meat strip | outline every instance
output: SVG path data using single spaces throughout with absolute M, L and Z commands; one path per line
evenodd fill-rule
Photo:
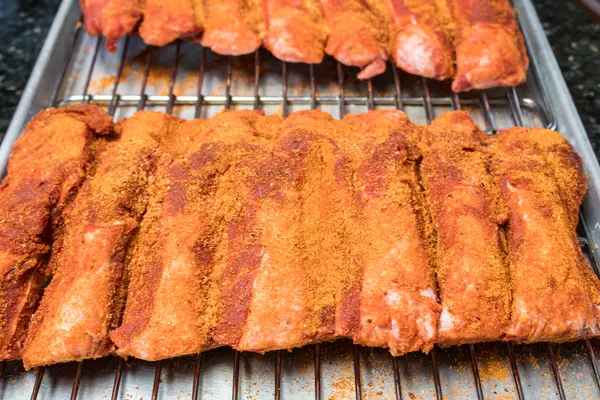
M 488 171 L 488 154 L 485 150 L 486 137 L 466 113 L 458 111 L 439 116 L 425 131 L 425 148 L 420 173 L 435 231 L 435 262 L 442 309 L 438 331 L 437 344 L 447 345 L 496 340 L 501 339 L 509 323 L 511 300 L 511 283 L 502 243 L 503 232 L 500 226 L 506 218 L 493 177 Z
M 264 47 L 280 60 L 288 62 L 300 62 L 312 64 L 317 64 L 322 62 L 324 55 L 324 49 L 327 38 L 327 31 L 321 5 L 319 0 L 264 0 L 267 30 L 263 43 Z
M 385 72 L 388 57 L 389 35 L 388 11 L 384 0 L 321 0 L 329 35 L 325 51 L 344 65 L 360 67 L 361 71 L 358 75 L 358 79 L 367 79 Z
M 112 121 L 105 112 L 94 106 L 83 105 L 62 109 L 50 109 L 40 112 L 27 126 L 24 133 L 16 142 L 11 152 L 7 175 L 0 187 L 0 208 L 3 217 L 0 221 L 0 360 L 20 358 L 22 346 L 31 317 L 37 305 L 41 289 L 46 277 L 45 258 L 51 240 L 62 228 L 61 213 L 76 193 L 93 161 L 95 135 L 108 135 L 112 133 Z
M 224 55 L 240 55 L 252 53 L 260 46 L 266 30 L 262 0 L 208 0 L 204 2 L 205 12 L 205 24 L 201 44 L 212 49 L 216 53 Z
M 513 128 L 498 135 L 493 141 L 492 172 L 495 176 L 508 211 L 507 239 L 508 257 L 514 294 L 510 325 L 506 332 L 506 339 L 523 342 L 560 341 L 574 340 L 599 334 L 597 307 L 591 300 L 599 297 L 592 292 L 597 289 L 598 279 L 589 277 L 575 230 L 578 218 L 577 210 L 586 191 L 586 182 L 582 167 L 582 162 L 568 142 L 556 132 L 543 129 Z
M 275 130 L 279 117 L 263 117 L 261 112 L 239 111 L 223 113 L 203 123 L 192 121 L 182 123 L 176 134 L 181 140 L 190 135 L 196 136 L 188 156 L 158 170 L 156 183 L 152 186 L 153 196 L 141 226 L 139 238 L 132 250 L 131 279 L 125 314 L 121 326 L 110 334 L 121 356 L 133 356 L 147 360 L 155 360 L 195 353 L 217 345 L 211 338 L 211 332 L 228 313 L 228 308 L 234 307 L 241 312 L 237 317 L 243 322 L 245 318 L 243 297 L 227 303 L 227 296 L 243 296 L 249 289 L 245 280 L 251 272 L 253 258 L 245 259 L 246 252 L 239 251 L 252 236 L 250 231 L 236 237 L 235 226 L 252 222 L 246 182 L 261 155 L 268 136 L 262 133 Z M 240 330 L 232 328 L 230 334 Z M 233 325 L 232 316 L 228 321 Z
M 145 0 L 144 17 L 139 29 L 140 36 L 147 44 L 157 46 L 163 46 L 179 38 L 193 37 L 199 35 L 202 30 L 202 2 L 191 0 L 172 0 L 168 1 L 158 0 Z M 196 13 L 196 7 L 201 7 Z
M 355 236 L 352 215 L 356 214 L 352 192 L 350 163 L 347 155 L 340 150 L 332 138 L 337 136 L 340 123 L 327 114 L 319 111 L 301 111 L 293 114 L 284 121 L 275 149 L 276 156 L 260 167 L 253 192 L 258 201 L 256 215 L 262 259 L 253 281 L 248 314 L 239 343 L 232 345 L 239 350 L 264 351 L 275 349 L 287 349 L 337 337 L 336 320 L 341 310 L 338 305 L 357 273 L 358 261 L 351 255 Z
M 26 368 L 57 363 L 102 357 L 110 353 L 114 348 L 108 337 L 108 331 L 117 326 L 123 307 L 125 289 L 124 285 L 127 248 L 145 211 L 147 200 L 147 187 L 160 156 L 158 150 L 160 140 L 169 133 L 169 124 L 177 122 L 176 118 L 161 113 L 141 112 L 117 125 L 116 129 L 120 136 L 119 140 L 109 143 L 99 156 L 94 176 L 86 181 L 75 200 L 65 211 L 63 233 L 54 243 L 49 263 L 55 273 L 52 281 L 45 291 L 40 306 L 34 315 L 28 333 L 22 360 Z
M 398 67 L 410 73 L 434 79 L 443 80 L 454 76 L 454 51 L 452 43 L 452 27 L 453 23 L 448 0 L 386 0 L 392 25 L 391 32 L 391 56 Z
M 430 351 L 435 341 L 437 322 L 440 310 L 437 300 L 434 273 L 429 261 L 428 223 L 425 217 L 417 175 L 417 161 L 420 156 L 417 146 L 420 129 L 409 122 L 405 114 L 399 111 L 377 111 L 359 115 L 349 115 L 344 119 L 350 124 L 349 135 L 339 140 L 358 144 L 360 151 L 358 167 L 356 173 L 362 212 L 356 223 L 361 229 L 361 234 L 354 251 L 360 254 L 363 265 L 361 279 L 352 292 L 342 298 L 342 307 L 346 310 L 337 326 L 346 326 L 356 344 L 378 347 L 387 347 L 395 357 L 416 350 Z
M 456 22 L 455 43 L 457 72 L 452 85 L 453 91 L 458 92 L 468 91 L 472 89 L 484 89 L 500 86 L 517 86 L 525 81 L 529 62 L 523 38 L 514 15 L 514 11 L 511 7 L 508 0 L 450 0 L 454 17 Z
M 106 47 L 110 52 L 115 52 L 120 38 L 134 30 L 142 17 L 143 11 L 143 0 L 80 0 L 80 5 L 84 18 L 85 29 L 90 36 L 101 35 L 106 36 Z

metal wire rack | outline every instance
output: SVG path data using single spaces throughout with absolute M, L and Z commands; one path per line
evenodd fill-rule
M 353 80 L 346 67 L 328 60 L 327 79 L 334 87 L 318 88 L 317 81 L 324 73 L 316 71 L 319 66 L 295 65 L 277 61 L 263 51 L 255 52 L 246 68 L 252 72 L 245 78 L 252 92 L 233 95 L 236 57 L 220 57 L 199 46 L 177 42 L 165 50 L 150 47 L 134 53 L 143 67 L 138 93 L 122 92 L 123 78 L 132 54 L 131 45 L 141 46 L 136 38 L 123 38 L 112 85 L 102 90 L 92 90 L 96 69 L 108 56 L 102 47 L 103 39 L 86 37 L 79 24 L 74 30 L 65 62 L 47 106 L 63 106 L 74 103 L 95 103 L 105 106 L 115 119 L 124 116 L 123 110 L 161 109 L 170 114 L 185 109 L 189 117 L 197 118 L 204 115 L 207 108 L 226 108 L 248 107 L 279 112 L 284 116 L 299 108 L 322 108 L 341 118 L 348 112 L 386 107 L 405 110 L 412 119 L 430 122 L 439 110 L 466 109 L 479 121 L 486 132 L 493 134 L 501 127 L 542 124 L 550 129 L 556 129 L 556 120 L 534 62 L 529 77 L 529 87 L 493 90 L 466 96 L 453 95 L 444 85 L 422 78 L 410 77 L 392 66 L 391 71 L 377 82 L 370 80 L 363 83 Z M 240 386 L 253 371 L 248 371 L 248 359 L 262 358 L 261 364 L 270 363 L 267 390 L 260 393 L 260 397 L 279 399 L 290 392 L 288 383 L 296 372 L 288 360 L 294 353 L 301 352 L 301 359 L 310 361 L 303 377 L 311 377 L 295 398 L 393 398 L 397 399 L 470 397 L 480 399 L 504 396 L 512 398 L 580 398 L 580 393 L 596 399 L 600 392 L 600 378 L 594 341 L 587 340 L 573 344 L 547 344 L 535 346 L 521 346 L 509 342 L 490 345 L 469 345 L 451 349 L 434 348 L 429 355 L 416 354 L 400 358 L 392 357 L 381 351 L 365 349 L 348 343 L 318 344 L 289 353 L 278 351 L 262 356 L 223 350 L 200 354 L 185 362 L 189 380 L 183 386 L 190 388 L 182 396 L 193 399 L 230 397 L 235 400 L 250 395 Z M 33 373 L 23 372 L 19 362 L 0 363 L 0 395 L 8 396 L 21 390 L 23 397 L 49 398 L 70 392 L 70 399 L 108 396 L 112 399 L 122 398 L 125 375 L 136 368 L 120 358 L 72 363 L 67 366 L 40 367 Z M 174 396 L 172 392 L 162 390 L 170 379 L 164 373 L 165 365 L 174 370 L 170 361 L 143 364 L 145 371 L 152 369 L 151 378 L 142 377 L 138 383 L 126 382 L 129 386 L 147 385 L 151 399 Z M 189 54 L 197 55 L 195 94 L 177 94 L 176 85 L 180 70 L 183 46 Z M 168 62 L 170 66 L 167 94 L 149 93 L 154 65 L 166 50 L 174 53 Z M 229 358 L 216 373 L 230 375 L 229 389 L 224 392 L 208 387 L 203 380 L 203 374 L 209 370 L 210 359 Z M 334 369 L 339 365 L 328 360 L 341 353 L 352 369 L 342 380 L 346 387 L 323 372 L 325 368 Z M 583 219 L 580 228 L 580 243 L 592 267 L 598 273 L 598 262 L 587 238 L 587 228 Z M 101 391 L 95 389 L 93 373 L 104 368 L 113 383 Z M 498 376 L 489 365 L 490 346 L 508 368 Z M 298 79 L 292 84 L 288 75 L 302 69 L 299 78 L 308 80 L 308 94 L 297 94 Z M 265 70 L 278 76 L 277 85 L 270 81 L 268 93 L 263 95 L 262 74 Z M 224 83 L 222 94 L 204 95 L 208 80 Z M 381 390 L 371 390 L 378 375 L 389 377 Z M 373 358 L 385 363 L 386 371 L 373 374 Z M 527 363 L 529 353 L 539 368 L 532 372 Z M 74 76 L 83 83 L 78 92 L 70 82 Z M 456 390 L 456 382 L 464 386 L 462 392 Z M 209 62 L 217 68 L 208 71 Z M 577 373 L 585 376 L 570 380 Z M 77 67 L 84 73 L 72 72 Z M 589 385 L 583 391 L 580 385 Z

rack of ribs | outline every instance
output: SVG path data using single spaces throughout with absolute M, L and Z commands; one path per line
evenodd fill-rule
M 515 128 L 488 138 L 464 112 L 446 113 L 428 126 L 413 125 L 402 112 L 380 110 L 336 120 L 321 111 L 299 111 L 285 119 L 247 110 L 224 112 L 210 119 L 187 121 L 160 113 L 141 112 L 116 124 L 117 139 L 99 140 L 93 136 L 110 134 L 113 129 L 109 116 L 91 105 L 43 112 L 33 120 L 15 146 L 0 196 L 6 218 L 0 222 L 2 275 L 0 294 L 2 360 L 22 357 L 26 368 L 61 362 L 100 357 L 111 353 L 151 360 L 194 354 L 219 346 L 229 346 L 237 350 L 262 352 L 345 338 L 361 345 L 388 348 L 393 355 L 457 344 L 497 340 L 527 342 L 575 340 L 600 335 L 600 281 L 585 262 L 576 235 L 578 209 L 587 188 L 580 160 L 566 140 L 552 130 Z M 52 277 L 37 308 L 41 286 L 48 275 Z
M 514 14 L 508 0 L 450 0 L 456 26 L 455 31 L 456 73 L 452 87 L 453 91 L 460 92 L 476 89 L 485 89 L 498 86 L 516 86 L 526 81 L 526 74 L 529 62 L 524 41 Z
M 112 121 L 108 115 L 96 107 L 83 105 L 64 109 L 50 109 L 41 112 L 28 124 L 25 131 L 15 144 L 10 156 L 7 175 L 0 187 L 0 206 L 3 218 L 0 222 L 0 360 L 20 358 L 25 337 L 32 314 L 38 302 L 42 286 L 50 271 L 46 268 L 45 257 L 53 238 L 59 236 L 63 226 L 63 212 L 77 192 L 93 162 L 97 137 L 112 134 Z
M 515 86 L 524 83 L 529 62 L 523 38 L 509 0 L 287 0 L 180 0 L 167 2 L 156 0 L 80 0 L 87 32 L 92 35 L 106 35 L 108 49 L 114 52 L 119 37 L 135 30 L 140 22 L 139 33 L 147 44 L 161 46 L 178 39 L 194 40 L 222 55 L 239 55 L 252 53 L 262 45 L 283 61 L 292 62 L 321 63 L 325 52 L 343 64 L 361 68 L 357 78 L 368 79 L 383 73 L 388 59 L 409 73 L 440 80 L 454 78 L 452 89 L 457 92 L 501 86 Z
M 324 55 L 324 49 L 328 35 L 321 6 L 319 0 L 264 0 L 267 31 L 263 41 L 263 46 L 279 59 L 288 62 L 300 62 L 312 64 L 317 64 L 322 62 Z

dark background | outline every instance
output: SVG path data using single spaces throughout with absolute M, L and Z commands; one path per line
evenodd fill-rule
M 573 0 L 534 0 L 535 5 L 577 107 L 597 155 L 600 155 L 600 23 L 594 19 Z M 0 137 L 6 131 L 18 102 L 61 0 L 0 0 L 0 80 Z

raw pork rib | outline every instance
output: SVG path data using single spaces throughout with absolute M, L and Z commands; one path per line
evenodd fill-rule
M 324 49 L 327 38 L 327 30 L 321 6 L 319 0 L 264 0 L 267 30 L 263 43 L 264 47 L 280 60 L 288 62 L 301 62 L 313 64 L 321 63 L 324 56 Z
M 428 232 L 417 175 L 418 150 L 416 146 L 421 128 L 411 124 L 404 113 L 397 111 L 376 111 L 367 114 L 349 115 L 345 118 L 351 129 L 346 129 L 347 135 L 337 140 L 349 146 L 356 143 L 360 149 L 356 173 L 359 189 L 358 198 L 361 204 L 361 213 L 357 221 L 361 233 L 354 247 L 355 256 L 361 260 L 362 270 L 358 280 L 342 298 L 342 314 L 337 326 L 344 326 L 356 344 L 389 348 L 394 356 L 417 350 L 429 351 L 435 342 L 437 324 L 440 308 L 438 304 L 433 269 L 429 263 Z
M 474 339 L 478 341 L 497 340 L 502 338 L 509 322 L 511 298 L 511 285 L 502 242 L 503 233 L 500 226 L 506 219 L 506 212 L 499 199 L 499 193 L 492 177 L 487 170 L 488 155 L 485 151 L 486 135 L 477 128 L 473 120 L 465 112 L 452 112 L 438 117 L 425 131 L 423 158 L 420 167 L 421 178 L 434 228 L 436 240 L 434 258 L 442 308 L 438 333 L 437 343 L 446 345 L 466 343 Z
M 386 68 L 386 62 L 388 58 L 389 26 L 387 10 L 384 0 L 321 0 L 329 33 L 325 52 L 333 57 L 344 65 L 361 67 L 361 71 L 358 75 L 358 79 L 367 79 L 384 72 Z
M 206 0 L 204 4 L 205 16 L 204 32 L 201 41 L 201 45 L 211 48 L 214 52 L 224 55 L 241 55 L 251 53 L 258 49 L 261 44 L 266 31 L 262 0 Z
M 196 353 L 213 345 L 210 334 L 227 304 L 220 302 L 222 291 L 228 289 L 227 282 L 237 276 L 244 279 L 249 271 L 242 269 L 243 257 L 236 263 L 234 256 L 244 257 L 245 252 L 235 253 L 235 231 L 227 226 L 245 222 L 246 212 L 252 209 L 244 206 L 247 195 L 245 181 L 250 170 L 247 163 L 253 164 L 267 138 L 254 137 L 262 131 L 261 122 L 269 132 L 278 117 L 263 117 L 260 112 L 241 111 L 221 114 L 207 121 L 186 121 L 173 133 L 180 141 L 191 135 L 196 136 L 186 158 L 160 168 L 151 190 L 154 194 L 141 226 L 139 238 L 132 248 L 131 279 L 126 309 L 121 326 L 109 335 L 118 348 L 117 354 L 151 360 Z M 233 268 L 240 267 L 238 274 L 224 274 L 231 260 Z M 235 285 L 230 288 L 243 290 L 242 286 Z
M 568 142 L 556 132 L 543 129 L 514 128 L 499 134 L 493 141 L 491 171 L 496 177 L 502 198 L 508 210 L 507 247 L 513 290 L 511 321 L 506 333 L 507 339 L 523 342 L 563 341 L 598 335 L 600 331 L 598 316 L 598 285 L 592 285 L 576 234 L 578 215 L 577 211 L 587 188 L 581 161 Z
M 201 33 L 203 24 L 203 2 L 200 0 L 146 0 L 144 8 L 144 17 L 139 29 L 140 36 L 148 44 L 156 46 L 163 46 L 179 38 L 188 38 L 197 36 Z
M 31 316 L 39 299 L 41 287 L 48 272 L 45 268 L 44 257 L 48 250 L 53 236 L 57 236 L 62 228 L 62 211 L 70 202 L 84 179 L 93 158 L 95 135 L 108 135 L 112 133 L 112 119 L 98 107 L 83 105 L 64 109 L 51 109 L 40 112 L 28 125 L 25 131 L 15 144 L 10 156 L 7 176 L 0 187 L 0 208 L 3 215 L 0 226 L 0 360 L 19 358 Z
M 177 123 L 178 119 L 161 113 L 141 112 L 119 124 L 115 127 L 121 138 L 108 144 L 98 157 L 95 174 L 85 182 L 77 197 L 64 213 L 64 229 L 55 242 L 49 264 L 55 273 L 32 320 L 25 345 L 23 360 L 26 368 L 55 363 L 102 357 L 112 352 L 115 348 L 108 339 L 108 331 L 118 324 L 123 307 L 124 291 L 123 283 L 127 248 L 146 208 L 148 182 L 159 161 L 159 141 L 170 132 L 169 125 Z
M 456 92 L 462 92 L 474 89 L 484 89 L 500 86 L 516 86 L 526 81 L 526 74 L 529 63 L 523 38 L 508 0 L 450 0 L 454 17 L 456 22 L 455 45 L 457 72 L 451 89 Z
M 106 37 L 106 47 L 110 52 L 115 52 L 120 37 L 132 32 L 137 26 L 143 15 L 143 0 L 80 0 L 80 6 L 85 18 L 84 22 L 86 31 L 91 35 L 102 35 Z
M 392 25 L 391 34 L 391 57 L 399 68 L 413 74 L 440 80 L 451 78 L 455 74 L 454 63 L 454 51 L 452 43 L 452 31 L 453 21 L 447 0 L 386 0 Z

